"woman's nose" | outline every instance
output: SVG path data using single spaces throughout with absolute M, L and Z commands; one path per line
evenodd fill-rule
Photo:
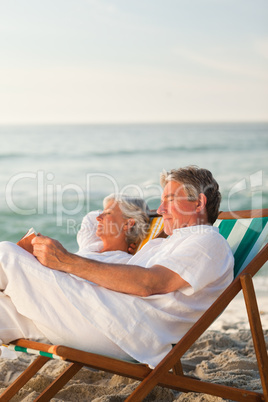
M 97 221 L 101 221 L 103 218 L 103 213 L 102 213 L 96 217 L 96 219 Z

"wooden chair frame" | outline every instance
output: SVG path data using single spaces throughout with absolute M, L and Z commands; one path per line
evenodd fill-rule
M 92 368 L 110 372 L 142 381 L 126 400 L 134 402 L 142 401 L 156 385 L 166 387 L 183 392 L 193 392 L 209 394 L 237 401 L 268 401 L 268 357 L 255 293 L 252 278 L 268 259 L 268 244 L 266 244 L 256 256 L 212 305 L 154 369 L 150 369 L 146 364 L 132 363 L 74 349 L 63 346 L 48 345 L 21 339 L 13 343 L 18 346 L 35 349 L 47 353 L 52 353 L 71 363 L 35 400 L 37 401 L 49 401 L 84 365 Z M 224 310 L 233 299 L 241 290 L 243 291 L 250 327 L 254 345 L 263 392 L 261 393 L 203 381 L 184 375 L 180 360 L 185 353 Z M 40 356 L 1 394 L 0 400 L 5 402 L 10 400 L 39 369 L 50 359 L 46 356 Z M 268 216 L 268 209 L 263 210 L 224 212 L 219 215 L 219 219 L 230 219 L 259 217 Z

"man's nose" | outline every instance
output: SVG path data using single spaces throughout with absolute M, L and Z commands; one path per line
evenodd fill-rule
M 157 210 L 157 212 L 159 215 L 163 215 L 163 214 L 165 211 L 165 207 L 163 202 L 162 202 Z

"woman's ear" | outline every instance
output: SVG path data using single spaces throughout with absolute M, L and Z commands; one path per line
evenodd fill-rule
M 207 198 L 205 195 L 206 194 L 200 193 L 199 195 L 198 202 L 196 210 L 197 212 L 201 212 L 202 211 L 206 208 Z
M 128 230 L 135 225 L 135 219 L 133 218 L 129 218 L 125 224 L 124 226 L 124 230 Z

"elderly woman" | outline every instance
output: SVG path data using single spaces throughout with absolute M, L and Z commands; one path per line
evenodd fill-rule
M 74 343 L 76 329 L 72 330 L 67 322 L 63 323 L 64 312 L 66 308 L 64 292 L 64 286 L 77 287 L 78 292 L 81 279 L 69 274 L 57 274 L 41 265 L 34 256 L 15 244 L 3 241 L 0 245 L 0 255 L 2 259 L 2 266 L 0 266 L 0 347 L 1 341 L 7 343 L 15 339 L 22 338 L 42 339 L 60 343 Z M 144 200 L 138 198 L 110 195 L 104 199 L 102 213 L 98 212 L 89 213 L 83 220 L 82 225 L 77 237 L 79 246 L 78 255 L 83 257 L 111 263 L 126 263 L 132 256 L 127 252 L 130 244 L 137 243 L 145 237 L 148 227 L 148 207 Z M 46 295 L 48 288 L 57 286 L 57 297 L 61 311 L 56 309 L 47 311 L 45 304 L 41 306 L 42 314 L 35 312 L 38 305 L 38 294 Z M 88 339 L 88 328 L 83 332 L 83 328 L 86 324 L 79 310 L 78 305 L 71 314 L 82 332 Z M 46 315 L 50 315 L 51 321 L 56 323 L 51 329 L 43 327 L 43 319 Z M 118 354 L 118 348 L 111 342 L 107 341 L 108 351 L 114 350 L 114 354 Z M 98 333 L 97 332 L 94 342 L 99 343 Z M 47 283 L 47 288 L 42 285 Z
M 92 258 L 92 252 L 103 253 L 102 256 L 97 256 L 96 259 L 108 262 L 107 259 L 111 262 L 113 261 L 119 263 L 127 262 L 131 257 L 128 251 L 131 244 L 139 244 L 145 238 L 148 228 L 148 217 L 149 209 L 144 200 L 136 197 L 123 196 L 111 194 L 104 199 L 103 204 L 104 209 L 101 214 L 100 211 L 92 211 L 86 215 L 83 219 L 80 231 L 78 232 L 77 239 L 79 247 L 78 255 L 90 258 Z

